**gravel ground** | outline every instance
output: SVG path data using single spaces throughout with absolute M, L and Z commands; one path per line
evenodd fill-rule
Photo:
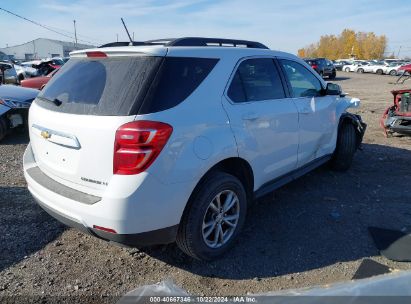
M 390 77 L 340 72 L 337 81 L 351 95 L 362 99 L 362 107 L 358 111 L 369 126 L 364 141 L 363 150 L 357 153 L 351 170 L 345 173 L 332 172 L 325 168 L 320 168 L 259 201 L 250 208 L 245 228 L 236 247 L 223 258 L 214 262 L 200 262 L 186 257 L 173 245 L 155 247 L 143 250 L 120 248 L 61 225 L 38 207 L 26 188 L 21 165 L 22 154 L 28 141 L 27 135 L 10 135 L 0 146 L 1 161 L 0 166 L 0 296 L 15 295 L 121 295 L 141 285 L 152 284 L 168 278 L 191 293 L 201 295 L 235 295 L 249 292 L 256 293 L 317 285 L 350 280 L 363 260 L 368 258 L 395 269 L 411 269 L 411 263 L 396 263 L 381 257 L 367 231 L 369 225 L 411 231 L 411 194 L 409 185 L 411 164 L 411 139 L 406 137 L 385 138 L 378 124 L 379 118 L 384 108 L 392 102 Z

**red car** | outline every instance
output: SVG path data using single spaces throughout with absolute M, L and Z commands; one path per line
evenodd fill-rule
M 47 75 L 45 76 L 43 76 L 31 78 L 24 80 L 21 81 L 21 86 L 24 87 L 32 88 L 42 90 L 43 88 L 48 82 L 55 74 L 58 70 L 59 69 L 55 69 Z

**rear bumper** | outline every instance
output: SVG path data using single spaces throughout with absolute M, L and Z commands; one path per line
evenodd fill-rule
M 24 172 L 30 192 L 41 207 L 52 216 L 68 226 L 76 228 L 84 232 L 105 240 L 129 246 L 139 247 L 174 242 L 183 210 L 188 199 L 190 186 L 184 183 L 167 185 L 160 182 L 155 178 L 151 176 L 142 177 L 142 182 L 136 187 L 136 191 L 130 195 L 123 197 L 117 192 L 118 196 L 113 196 L 113 189 L 106 192 L 110 194 L 98 197 L 83 193 L 59 183 L 42 172 L 37 165 L 30 144 L 25 151 L 23 162 Z M 95 225 L 113 230 L 113 233 L 95 229 Z
M 111 233 L 92 228 L 87 227 L 73 219 L 57 211 L 50 208 L 40 201 L 36 199 L 37 203 L 51 216 L 67 226 L 77 229 L 83 232 L 104 240 L 118 244 L 134 247 L 143 247 L 161 244 L 167 244 L 172 243 L 175 241 L 178 229 L 178 225 L 147 232 L 131 234 L 119 234 Z

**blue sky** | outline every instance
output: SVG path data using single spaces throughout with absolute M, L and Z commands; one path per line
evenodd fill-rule
M 258 0 L 180 0 L 173 1 L 159 0 L 90 0 L 86 1 L 72 0 L 0 0 L 0 7 L 14 12 L 65 33 L 69 36 L 73 36 L 73 18 L 77 21 L 78 38 L 85 41 L 91 41 L 96 44 L 115 41 L 117 33 L 120 40 L 126 40 L 126 35 L 121 24 L 120 17 L 124 18 L 131 32 L 134 32 L 135 40 L 144 40 L 156 38 L 190 36 L 202 36 L 256 40 L 264 43 L 273 49 L 296 53 L 297 49 L 316 41 L 324 34 L 339 34 L 345 27 L 360 31 L 372 31 L 379 35 L 384 33 L 389 39 L 388 51 L 397 53 L 401 45 L 401 56 L 411 56 L 411 33 L 410 29 L 411 0 L 338 0 L 278 0 L 274 1 Z M 64 40 L 71 40 L 0 11 L 0 47 L 18 44 L 40 37 Z

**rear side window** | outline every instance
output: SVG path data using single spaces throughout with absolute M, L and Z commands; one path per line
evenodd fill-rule
M 255 59 L 249 59 L 242 62 L 239 66 L 234 76 L 227 93 L 231 100 L 237 103 L 249 101 L 257 101 L 277 99 L 285 98 L 285 94 L 279 73 L 272 59 L 268 58 L 259 58 Z
M 177 105 L 183 101 L 193 93 L 209 74 L 217 63 L 219 59 L 201 58 L 177 57 L 166 57 L 163 62 L 145 98 L 139 113 L 143 114 L 156 112 L 171 108 Z

